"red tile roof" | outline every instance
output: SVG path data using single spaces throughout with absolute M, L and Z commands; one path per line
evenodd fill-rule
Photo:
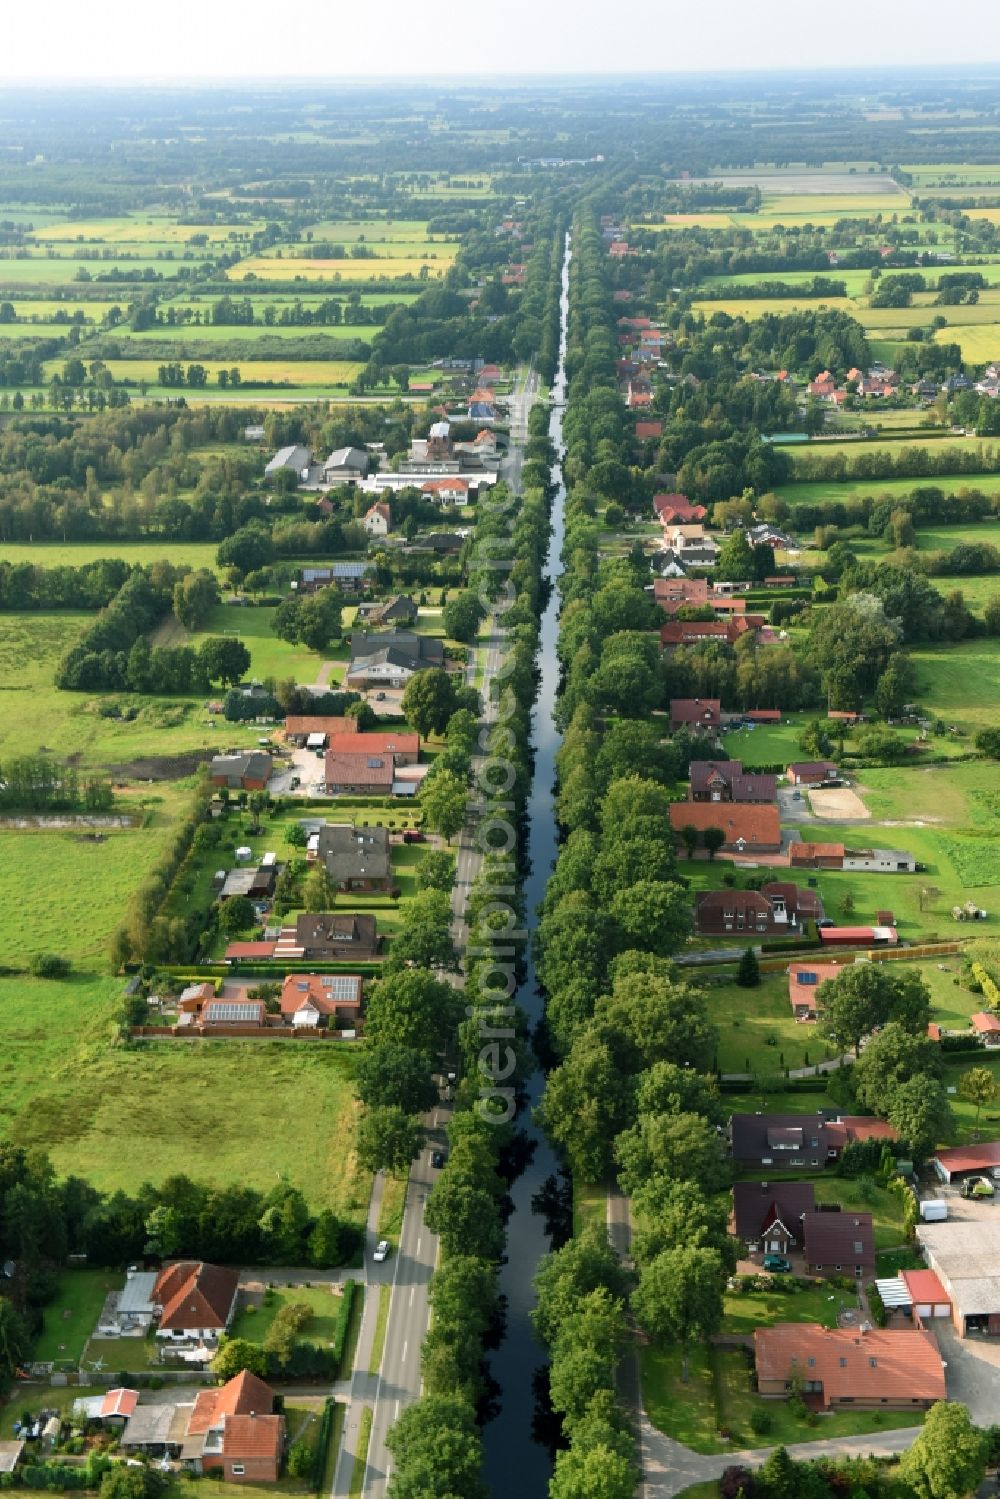
M 362 1000 L 363 980 L 359 975 L 335 975 L 336 987 L 343 987 L 343 979 L 353 979 L 356 991 L 352 997 L 334 1000 L 331 996 L 332 979 L 329 975 L 315 974 L 291 973 L 284 978 L 280 1000 L 282 1015 L 292 1015 L 309 1001 L 321 1015 L 334 1015 L 340 1007 L 360 1006 Z
M 976 1032 L 981 1035 L 1000 1033 L 1000 1018 L 991 1012 L 975 1012 L 971 1017 L 971 1023 Z
M 662 434 L 662 421 L 641 421 L 636 423 L 636 438 L 642 441 L 659 438 Z
M 935 1154 L 934 1159 L 951 1174 L 978 1170 L 985 1170 L 1000 1164 L 1000 1141 L 992 1141 L 979 1144 L 939 1149 Z
M 817 996 L 819 987 L 824 981 L 835 978 L 841 970 L 841 965 L 834 963 L 818 963 L 806 960 L 791 964 L 788 970 L 788 980 L 789 998 L 793 1010 L 807 1007 L 811 1015 L 815 1015 L 820 1007 Z M 800 976 L 804 974 L 815 975 L 814 979 L 804 983 Z
M 220 1424 L 224 1418 L 250 1414 L 267 1415 L 273 1410 L 274 1392 L 264 1381 L 249 1371 L 242 1371 L 220 1388 L 199 1392 L 188 1426 L 187 1435 L 196 1435 Z
M 292 716 L 286 718 L 284 729 L 286 736 L 307 735 L 314 733 L 357 735 L 359 728 L 358 718 L 331 716 Z
M 241 1414 L 228 1417 L 225 1423 L 223 1439 L 223 1454 L 226 1460 L 238 1462 L 249 1459 L 270 1459 L 276 1467 L 280 1464 L 284 1435 L 285 1422 L 283 1416 L 270 1414 L 260 1415 Z
M 950 1298 L 935 1272 L 929 1269 L 915 1270 L 900 1271 L 901 1277 L 906 1285 L 914 1302 L 943 1304 L 950 1303 Z
M 828 1329 L 809 1323 L 782 1323 L 754 1330 L 754 1344 L 759 1381 L 787 1380 L 795 1369 L 807 1380 L 821 1381 L 826 1404 L 846 1397 L 853 1400 L 925 1400 L 929 1402 L 946 1399 L 944 1370 L 937 1344 L 928 1332 L 921 1330 L 874 1329 L 864 1332 L 854 1328 Z
M 696 724 L 707 724 L 711 726 L 718 726 L 721 718 L 721 701 L 716 699 L 696 699 L 671 699 L 669 705 L 669 715 L 672 722 Z
M 458 477 L 427 481 L 421 487 L 422 493 L 456 492 L 467 493 L 469 488 L 468 482 Z
M 273 941 L 238 941 L 228 945 L 225 951 L 225 960 L 244 959 L 267 959 L 273 957 L 275 944 Z
M 335 734 L 330 736 L 328 748 L 331 752 L 351 755 L 403 753 L 414 754 L 419 752 L 420 741 L 418 733 L 365 732 L 354 734 Z
M 224 1329 L 236 1294 L 238 1276 L 237 1271 L 201 1262 L 182 1261 L 172 1263 L 161 1270 L 154 1285 L 151 1300 L 163 1309 L 157 1328 L 164 1331 L 181 1331 L 187 1329 Z
M 134 1412 L 138 1403 L 138 1391 L 122 1388 L 111 1389 L 105 1396 L 100 1411 L 102 1418 L 114 1416 L 130 1417 Z

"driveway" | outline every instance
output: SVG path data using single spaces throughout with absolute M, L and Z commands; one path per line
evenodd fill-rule
M 1000 1403 L 1000 1340 L 985 1338 L 959 1338 L 950 1320 L 941 1318 L 929 1323 L 937 1337 L 942 1357 L 946 1364 L 946 1386 L 949 1400 L 960 1401 L 968 1407 L 972 1421 L 978 1426 L 990 1426 L 996 1421 Z
M 806 795 L 791 787 L 779 787 L 777 793 L 780 816 L 780 820 L 783 825 L 787 823 L 798 824 L 812 822 L 812 817 L 809 804 Z

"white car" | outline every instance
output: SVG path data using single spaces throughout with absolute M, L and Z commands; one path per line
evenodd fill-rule
M 388 1241 L 383 1239 L 378 1242 L 373 1257 L 375 1262 L 384 1262 L 388 1258 L 390 1251 L 390 1245 Z

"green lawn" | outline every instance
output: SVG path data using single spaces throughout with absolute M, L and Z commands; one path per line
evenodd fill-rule
M 696 1451 L 707 1453 L 725 1450 L 717 1436 L 718 1424 L 712 1382 L 709 1348 L 704 1344 L 695 1345 L 690 1349 L 688 1382 L 683 1382 L 680 1352 L 674 1347 L 651 1343 L 640 1346 L 639 1352 L 642 1401 L 649 1419 L 656 1428 Z
M 574 1235 L 579 1234 L 583 1228 L 594 1224 L 603 1226 L 606 1222 L 607 1214 L 607 1187 L 603 1184 L 589 1184 L 573 1179 L 573 1207 Z
M 810 715 L 797 713 L 789 716 L 795 721 L 778 725 L 765 725 L 750 729 L 736 730 L 723 736 L 723 744 L 728 754 L 735 759 L 741 759 L 746 766 L 779 764 L 785 767 L 791 762 L 804 758 L 798 743 L 800 734 Z
M 78 1269 L 65 1271 L 59 1275 L 55 1297 L 44 1307 L 42 1329 L 32 1355 L 36 1362 L 68 1361 L 78 1365 L 85 1346 L 94 1329 L 108 1293 L 120 1289 L 124 1282 L 122 1275 L 112 1271 Z
M 287 1305 L 308 1305 L 312 1314 L 302 1330 L 301 1337 L 309 1342 L 325 1345 L 332 1344 L 335 1334 L 337 1313 L 341 1298 L 330 1285 L 307 1287 L 297 1285 L 269 1288 L 261 1304 L 242 1307 L 233 1323 L 232 1336 L 262 1342 L 280 1309 Z
M 870 478 L 848 479 L 840 481 L 792 481 L 777 488 L 774 492 L 791 505 L 807 501 L 813 503 L 834 500 L 838 501 L 866 495 L 902 495 L 921 485 L 934 485 L 948 492 L 959 492 L 964 489 L 975 489 L 987 494 L 993 494 L 1000 491 L 1000 473 L 985 474 L 958 474 L 886 479 Z
M 723 1331 L 730 1334 L 750 1334 L 755 1327 L 782 1322 L 817 1322 L 831 1328 L 836 1328 L 839 1311 L 857 1307 L 856 1295 L 822 1284 L 794 1290 L 790 1282 L 779 1282 L 773 1291 L 742 1294 L 730 1292 L 725 1295 Z
M 751 1072 L 757 1074 L 780 1074 L 786 1069 L 814 1064 L 835 1054 L 836 1049 L 824 1042 L 813 1025 L 795 1020 L 789 1002 L 787 972 L 782 970 L 762 975 L 761 983 L 752 989 L 742 988 L 733 982 L 705 988 L 710 1017 L 719 1028 L 718 1065 L 722 1072 Z
M 92 1369 L 98 1368 L 113 1373 L 123 1372 L 134 1373 L 160 1368 L 156 1336 L 151 1332 L 146 1336 L 102 1339 L 92 1338 L 87 1345 L 84 1362 L 86 1367 Z
M 917 671 L 917 697 L 930 714 L 956 724 L 970 734 L 996 723 L 998 708 L 998 684 L 1000 680 L 1000 639 L 993 637 L 942 645 L 916 645 L 910 652 Z
M 107 1393 L 107 1386 L 96 1387 L 84 1385 L 56 1387 L 35 1384 L 16 1388 L 11 1399 L 0 1404 L 0 1439 L 13 1439 L 13 1428 L 15 1423 L 20 1421 L 22 1414 L 29 1412 L 36 1416 L 44 1408 L 68 1414 L 77 1399 Z
M 68 566 L 78 567 L 104 558 L 120 558 L 127 562 L 145 566 L 164 558 L 174 564 L 214 570 L 218 542 L 193 542 L 162 539 L 143 541 L 126 541 L 109 539 L 95 542 L 4 542 L 0 548 L 2 560 L 13 564 L 24 563 L 45 567 Z

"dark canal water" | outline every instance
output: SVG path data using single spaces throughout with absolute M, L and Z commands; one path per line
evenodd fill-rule
M 499 1386 L 500 1414 L 484 1428 L 486 1475 L 493 1494 L 507 1498 L 515 1491 L 521 1499 L 544 1499 L 551 1473 L 548 1450 L 531 1436 L 535 1404 L 533 1374 L 547 1362 L 545 1350 L 535 1338 L 529 1317 L 534 1301 L 532 1281 L 540 1260 L 551 1248 L 544 1218 L 532 1210 L 532 1199 L 549 1177 L 558 1174 L 559 1164 L 526 1108 L 518 1123 L 535 1147 L 531 1162 L 511 1188 L 514 1209 L 507 1226 L 507 1261 L 500 1274 L 500 1288 L 507 1301 L 506 1337 L 498 1350 L 490 1356 L 490 1371 Z M 570 246 L 568 235 L 561 280 L 559 364 L 554 382 L 549 434 L 556 452 L 550 543 L 543 573 L 552 586 L 541 622 L 539 658 L 540 684 L 532 721 L 534 775 L 527 816 L 531 871 L 526 883 L 526 905 L 531 928 L 558 850 L 552 790 L 555 779 L 555 757 L 561 738 L 552 719 L 560 677 L 556 650 L 565 496 L 561 464 L 563 455 L 562 414 L 566 383 L 565 374 Z M 526 981 L 517 998 L 534 1025 L 542 1014 L 533 965 L 529 965 Z M 528 1089 L 529 1109 L 538 1102 L 545 1084 L 541 1073 L 534 1074 Z

